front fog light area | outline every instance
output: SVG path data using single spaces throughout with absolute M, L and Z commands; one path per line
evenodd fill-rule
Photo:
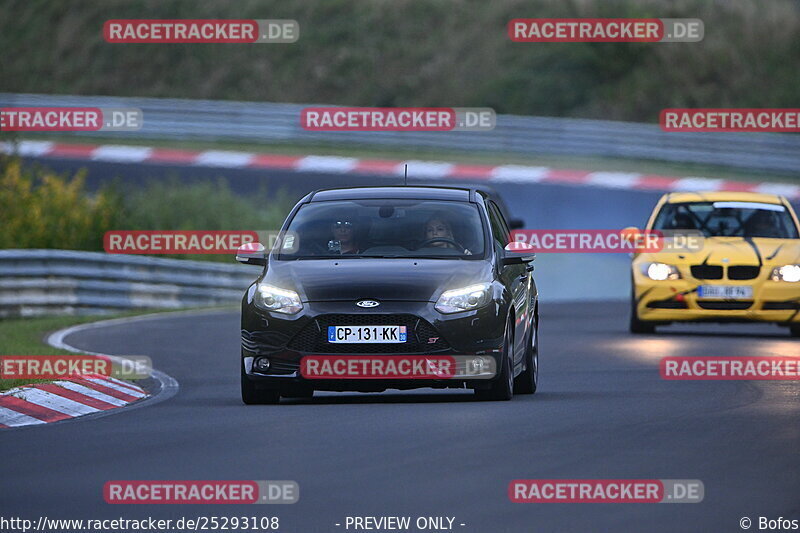
M 681 275 L 676 266 L 655 262 L 644 264 L 642 268 L 642 273 L 651 279 L 656 281 L 675 280 L 680 279 Z
M 467 363 L 467 370 L 468 374 L 480 374 L 484 372 L 489 366 L 488 361 L 481 357 L 476 357 Z
M 771 278 L 774 281 L 796 282 L 800 282 L 800 265 L 787 265 L 775 268 L 772 273 Z
M 491 283 L 477 284 L 459 289 L 446 291 L 442 294 L 435 305 L 435 309 L 442 313 L 452 313 L 467 310 L 477 309 L 486 305 L 491 301 Z
M 270 362 L 268 358 L 264 357 L 255 359 L 253 367 L 258 371 L 263 372 L 269 370 L 270 366 Z

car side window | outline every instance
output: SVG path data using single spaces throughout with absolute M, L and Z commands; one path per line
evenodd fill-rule
M 499 210 L 493 202 L 489 202 L 489 216 L 494 240 L 503 248 L 509 243 L 509 235 L 510 233 L 506 224 Z

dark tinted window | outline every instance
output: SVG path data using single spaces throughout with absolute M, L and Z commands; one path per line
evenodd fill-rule
M 688 230 L 701 231 L 707 237 L 717 237 L 721 236 L 794 239 L 798 238 L 798 231 L 788 211 L 782 205 L 753 202 L 719 202 L 672 203 L 664 205 L 656 218 L 653 229 L 658 230 Z
M 365 199 L 315 202 L 302 206 L 291 221 L 287 229 L 294 236 L 293 249 L 297 251 L 292 254 L 282 251 L 279 259 L 342 257 L 456 257 L 476 259 L 484 256 L 484 230 L 477 206 L 467 202 L 408 199 Z
M 509 235 L 510 233 L 507 225 L 498 207 L 491 200 L 489 203 L 489 215 L 493 236 L 496 242 L 503 248 L 509 243 Z

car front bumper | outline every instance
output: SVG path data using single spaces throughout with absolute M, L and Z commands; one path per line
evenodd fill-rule
M 777 282 L 769 279 L 757 279 L 741 281 L 727 280 L 699 280 L 687 278 L 677 280 L 655 281 L 640 273 L 634 272 L 634 297 L 637 304 L 637 313 L 640 320 L 658 322 L 687 321 L 702 321 L 725 322 L 748 321 L 773 322 L 786 325 L 800 324 L 800 283 Z M 753 298 L 746 300 L 729 300 L 699 299 L 698 287 L 702 285 L 749 286 L 753 287 Z
M 247 378 L 269 388 L 372 391 L 426 387 L 441 388 L 487 388 L 493 376 L 462 372 L 458 365 L 455 373 L 445 379 L 346 379 L 308 379 L 300 371 L 302 357 L 323 355 L 346 359 L 355 357 L 454 356 L 461 361 L 464 357 L 491 358 L 492 370 L 499 368 L 503 346 L 506 311 L 495 301 L 480 309 L 449 314 L 439 313 L 431 302 L 384 302 L 379 311 L 359 309 L 351 302 L 307 302 L 300 313 L 290 316 L 267 312 L 245 302 L 242 319 L 242 365 Z M 360 344 L 344 345 L 327 343 L 326 325 L 361 325 L 407 325 L 409 341 L 403 344 Z M 265 371 L 256 370 L 253 363 L 260 356 L 270 359 L 270 368 Z

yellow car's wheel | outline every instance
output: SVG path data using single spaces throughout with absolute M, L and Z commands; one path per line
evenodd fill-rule
M 792 325 L 794 326 L 790 326 L 790 335 L 793 337 L 800 337 L 800 325 Z

